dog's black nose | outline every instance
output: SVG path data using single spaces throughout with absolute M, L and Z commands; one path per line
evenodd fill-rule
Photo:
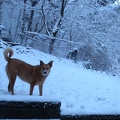
M 44 72 L 44 74 L 47 74 L 47 72 Z

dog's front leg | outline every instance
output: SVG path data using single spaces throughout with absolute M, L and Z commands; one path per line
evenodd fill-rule
M 42 94 L 43 84 L 39 84 L 39 95 L 42 96 Z
M 30 90 L 29 95 L 32 95 L 33 94 L 34 84 L 31 83 L 30 86 Z

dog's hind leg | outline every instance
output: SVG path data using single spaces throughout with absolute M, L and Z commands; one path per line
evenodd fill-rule
M 8 91 L 13 93 L 11 94 L 14 95 L 14 86 L 16 78 L 16 75 L 11 75 L 9 74 L 8 78 L 9 78 Z
M 6 73 L 9 80 L 8 88 L 8 92 L 12 92 L 12 95 L 14 95 L 14 86 L 16 78 L 16 76 L 17 74 L 10 69 L 9 68 L 8 64 L 6 67 Z
M 10 85 L 10 89 L 12 93 L 13 96 L 14 94 L 14 85 L 15 81 L 13 82 L 11 82 Z

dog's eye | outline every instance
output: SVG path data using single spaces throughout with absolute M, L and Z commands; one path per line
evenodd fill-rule
M 43 71 L 45 69 L 43 66 Z

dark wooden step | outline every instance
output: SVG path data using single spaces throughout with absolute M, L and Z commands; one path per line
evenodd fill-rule
M 60 118 L 60 111 L 61 103 L 59 102 L 37 102 L 21 101 L 0 101 L 0 119 L 20 119 L 24 118 L 25 119 L 55 119 Z
M 111 115 L 105 114 L 99 114 L 97 115 L 72 115 L 74 116 L 70 115 L 61 115 L 61 120 L 120 120 L 120 114 L 109 114 Z

